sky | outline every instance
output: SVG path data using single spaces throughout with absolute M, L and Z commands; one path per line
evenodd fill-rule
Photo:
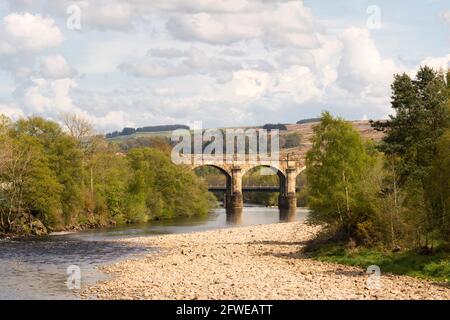
M 319 116 L 323 109 L 347 119 L 382 119 L 393 113 L 390 107 L 390 86 L 394 74 L 405 72 L 413 76 L 421 64 L 437 68 L 448 68 L 450 59 L 450 0 L 399 0 L 395 1 L 333 0 L 129 0 L 0 0 L 0 112 L 13 119 L 36 115 L 59 121 L 64 113 L 79 114 L 91 121 L 100 133 L 124 128 L 166 124 L 200 124 L 204 127 L 255 125 L 267 123 L 293 123 L 301 119 Z

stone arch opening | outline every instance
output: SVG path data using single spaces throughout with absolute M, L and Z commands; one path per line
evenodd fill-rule
M 194 172 L 199 176 L 203 178 L 207 178 L 212 176 L 216 173 L 220 173 L 225 179 L 224 181 L 228 182 L 228 180 L 231 180 L 231 176 L 229 172 L 223 168 L 217 165 L 211 164 L 201 164 L 203 165 L 199 165 L 194 168 Z
M 195 174 L 206 180 L 211 192 L 214 194 L 219 202 L 223 202 L 225 207 L 226 197 L 232 194 L 232 177 L 230 173 L 225 169 L 217 165 L 211 164 L 203 164 L 195 167 L 194 170 Z
M 279 199 L 280 195 L 284 195 L 286 192 L 286 176 L 284 172 L 273 166 L 260 164 L 247 170 L 243 173 L 242 179 L 243 201 L 249 203 L 270 206 L 275 206 L 279 204 Z

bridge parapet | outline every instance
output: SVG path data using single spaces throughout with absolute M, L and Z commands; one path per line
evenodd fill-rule
M 227 171 L 232 168 L 240 168 L 245 171 L 247 171 L 255 167 L 261 166 L 274 168 L 284 172 L 288 168 L 292 168 L 299 170 L 299 174 L 304 168 L 304 158 L 298 157 L 294 158 L 290 157 L 276 158 L 277 159 L 269 158 L 255 158 L 248 155 L 244 155 L 241 157 L 237 155 L 232 158 L 224 156 L 198 155 L 193 155 L 184 157 L 190 160 L 187 164 L 192 168 L 209 165 L 222 168 Z

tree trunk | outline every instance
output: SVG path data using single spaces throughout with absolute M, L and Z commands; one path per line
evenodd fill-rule
M 394 214 L 397 219 L 398 215 L 398 203 L 397 184 L 396 180 L 397 178 L 395 168 L 395 164 L 393 163 L 392 163 L 393 183 L 394 203 Z M 394 222 L 394 218 L 391 213 L 391 232 L 392 246 L 395 246 L 396 242 L 395 241 L 395 235 Z
M 345 174 L 345 171 L 342 171 L 343 178 L 345 190 L 346 198 L 346 211 L 348 218 L 350 214 L 349 196 L 349 192 L 348 189 L 347 182 Z
M 91 165 L 90 170 L 90 186 L 91 196 L 93 199 L 94 193 L 93 178 L 93 169 Z

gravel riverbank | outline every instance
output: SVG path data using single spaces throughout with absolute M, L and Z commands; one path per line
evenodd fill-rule
M 318 230 L 301 222 L 293 222 L 241 228 L 225 229 L 189 234 L 166 235 L 155 237 L 145 237 L 120 240 L 161 248 L 159 253 L 121 262 L 104 268 L 105 272 L 113 274 L 111 279 L 97 284 L 86 289 L 79 294 L 83 298 L 116 299 L 316 299 L 450 299 L 450 289 L 441 285 L 411 277 L 381 274 L 381 289 L 366 289 L 367 276 L 365 271 L 358 268 L 322 262 L 306 258 L 300 252 L 303 242 L 311 238 Z

